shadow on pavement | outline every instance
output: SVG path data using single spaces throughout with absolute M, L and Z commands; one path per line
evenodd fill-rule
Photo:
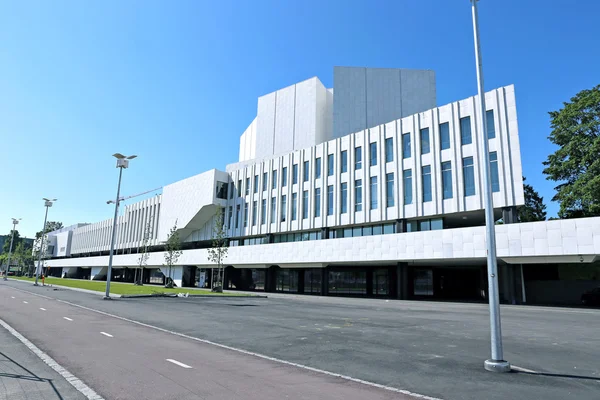
M 563 378 L 576 379 L 588 380 L 592 380 L 600 382 L 600 377 L 585 376 L 577 375 L 562 374 L 550 373 L 537 372 L 517 371 L 514 370 L 510 373 L 520 374 L 533 375 L 549 377 Z
M 6 355 L 2 352 L 0 352 L 0 356 L 19 367 L 21 369 L 27 372 L 30 375 L 22 375 L 18 374 L 4 373 L 0 372 L 0 378 L 11 378 L 44 383 L 45 382 L 49 384 L 52 388 L 56 395 L 59 400 L 63 400 L 63 398 L 57 389 L 52 380 L 53 379 L 42 378 L 38 376 L 16 361 Z

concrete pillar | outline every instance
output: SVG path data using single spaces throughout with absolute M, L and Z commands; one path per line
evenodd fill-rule
M 397 220 L 396 221 L 396 228 L 395 232 L 398 233 L 405 233 L 407 230 L 407 223 L 406 219 L 399 219 Z
M 328 267 L 325 267 L 321 269 L 321 294 L 325 296 L 326 295 L 328 295 L 328 284 L 329 272 L 327 268 Z
M 408 299 L 408 263 L 404 262 L 398 262 L 396 268 L 396 291 L 397 299 L 401 299 L 404 300 Z
M 325 227 L 323 228 L 321 228 L 321 239 L 328 239 L 329 237 L 329 228 Z
M 502 210 L 502 219 L 505 225 L 506 224 L 510 224 L 517 223 L 518 221 L 518 214 L 516 206 L 511 206 L 509 207 L 504 207 Z

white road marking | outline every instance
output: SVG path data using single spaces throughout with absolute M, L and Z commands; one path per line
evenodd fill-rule
M 105 332 L 100 332 L 101 334 L 107 336 L 107 337 L 111 337 L 111 338 L 114 336 Z
M 28 304 L 28 302 L 27 301 L 23 301 L 24 304 Z
M 0 318 L 0 324 L 24 344 L 43 361 L 64 378 L 77 390 L 83 394 L 88 400 L 106 400 L 99 395 L 82 381 L 69 372 L 48 355 L 42 351 L 4 321 Z
M 47 310 L 45 308 L 41 308 L 40 306 L 40 310 L 45 311 Z
M 64 319 L 69 321 L 73 321 L 73 319 L 67 317 L 63 317 Z
M 166 359 L 166 361 L 168 361 L 179 366 L 184 368 L 191 369 L 192 367 L 183 363 L 180 362 L 176 360 L 170 359 Z
M 519 372 L 523 372 L 537 374 L 538 372 L 528 369 L 513 365 L 511 365 L 511 369 Z
M 15 297 L 13 296 L 10 297 L 13 299 L 15 299 Z

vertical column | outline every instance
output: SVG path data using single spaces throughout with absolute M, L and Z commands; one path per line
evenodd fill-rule
M 397 276 L 396 284 L 396 288 L 397 298 L 403 300 L 408 299 L 408 263 L 404 262 L 398 262 L 396 268 L 396 278 Z
M 517 223 L 518 221 L 518 215 L 516 206 L 511 206 L 509 207 L 504 207 L 502 210 L 502 218 L 504 223 L 506 224 L 510 224 Z
M 395 232 L 398 233 L 403 233 L 407 232 L 407 223 L 406 219 L 397 219 L 396 222 L 396 228 Z
M 327 268 L 328 267 L 325 267 L 321 269 L 321 285 L 322 285 L 321 289 L 321 293 L 324 297 L 328 295 L 328 284 L 329 272 Z
M 321 228 L 321 239 L 328 239 L 329 237 L 329 228 L 325 227 L 323 228 Z M 327 194 L 326 195 L 327 197 Z

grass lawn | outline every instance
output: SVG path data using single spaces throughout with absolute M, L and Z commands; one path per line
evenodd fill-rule
M 202 294 L 219 296 L 224 294 L 218 293 L 214 293 L 209 290 L 193 288 L 175 288 L 171 289 L 156 285 L 149 285 L 139 286 L 127 283 L 111 282 L 110 289 L 110 293 L 122 295 L 139 294 L 185 293 L 194 294 Z M 49 277 L 44 280 L 47 285 L 57 285 L 84 289 L 101 292 L 105 292 L 106 285 L 106 281 L 92 281 L 88 280 L 66 279 Z M 34 282 L 36 278 L 17 277 L 12 275 L 11 279 L 15 279 Z M 242 293 L 231 293 L 223 293 L 229 296 L 250 296 Z M 39 282 L 41 286 L 41 278 Z

